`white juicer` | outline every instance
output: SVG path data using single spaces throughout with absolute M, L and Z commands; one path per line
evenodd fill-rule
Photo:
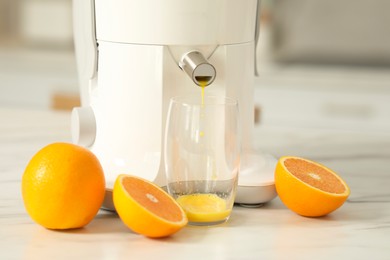
M 251 205 L 255 205 L 267 202 L 276 196 L 273 178 L 275 158 L 254 152 L 253 147 L 254 111 L 253 90 L 255 66 L 255 46 L 257 41 L 259 25 L 258 17 L 260 4 L 258 0 L 109 0 L 73 0 L 75 48 L 80 82 L 80 89 L 82 106 L 74 109 L 72 113 L 72 134 L 73 142 L 89 148 L 99 159 L 105 172 L 107 191 L 103 207 L 113 209 L 111 193 L 117 175 L 124 173 L 136 175 L 152 181 L 161 186 L 166 186 L 165 180 L 163 150 L 165 122 L 170 98 L 174 96 L 189 95 L 201 95 L 200 81 L 207 81 L 206 95 L 228 96 L 238 100 L 242 133 L 242 160 L 236 202 Z

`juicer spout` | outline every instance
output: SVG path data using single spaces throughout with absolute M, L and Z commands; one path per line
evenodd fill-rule
M 214 80 L 216 76 L 216 71 L 214 66 L 208 62 L 201 52 L 197 51 L 192 51 L 183 55 L 179 64 L 180 68 L 186 72 L 187 74 L 193 81 L 197 85 L 203 87 L 210 85 Z

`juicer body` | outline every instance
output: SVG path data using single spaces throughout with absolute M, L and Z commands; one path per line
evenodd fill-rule
M 242 151 L 248 151 L 252 149 L 254 122 L 253 85 L 255 70 L 255 46 L 258 27 L 258 12 L 259 4 L 257 0 L 221 0 L 217 1 L 201 0 L 188 1 L 176 0 L 74 0 L 74 18 L 76 54 L 79 72 L 82 107 L 73 109 L 72 118 L 72 131 L 73 141 L 89 148 L 97 155 L 104 169 L 108 191 L 112 188 L 117 175 L 124 173 L 136 175 L 154 182 L 161 186 L 166 186 L 165 179 L 163 151 L 165 124 L 170 98 L 174 96 L 191 95 L 201 95 L 201 90 L 194 82 L 180 67 L 181 58 L 184 54 L 194 50 L 203 54 L 216 70 L 215 80 L 205 90 L 207 95 L 228 96 L 238 100 L 242 134 Z

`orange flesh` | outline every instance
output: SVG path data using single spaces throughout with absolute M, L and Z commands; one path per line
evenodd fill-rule
M 309 185 L 319 189 L 326 192 L 338 194 L 343 194 L 346 190 L 344 184 L 331 172 L 319 166 L 303 160 L 290 158 L 284 161 L 284 164 L 288 171 L 296 177 Z
M 177 222 L 182 221 L 182 213 L 178 207 L 168 195 L 164 193 L 160 190 L 153 186 L 141 180 L 133 178 L 126 177 L 122 179 L 122 183 L 125 189 L 132 198 L 149 211 L 158 216 L 168 221 Z

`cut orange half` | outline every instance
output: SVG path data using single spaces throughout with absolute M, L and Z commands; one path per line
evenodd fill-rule
M 286 156 L 280 158 L 275 169 L 275 184 L 277 192 L 282 202 L 291 210 L 303 216 L 314 217 L 324 216 L 332 212 L 341 206 L 346 200 L 350 193 L 350 189 L 343 179 L 330 169 L 318 163 L 305 159 L 297 157 Z
M 179 205 L 169 194 L 153 183 L 138 177 L 122 174 L 117 177 L 113 190 L 113 200 L 115 208 L 119 216 L 126 226 L 135 232 L 146 236 L 155 238 L 168 236 L 175 233 L 185 226 L 188 221 L 185 213 Z

